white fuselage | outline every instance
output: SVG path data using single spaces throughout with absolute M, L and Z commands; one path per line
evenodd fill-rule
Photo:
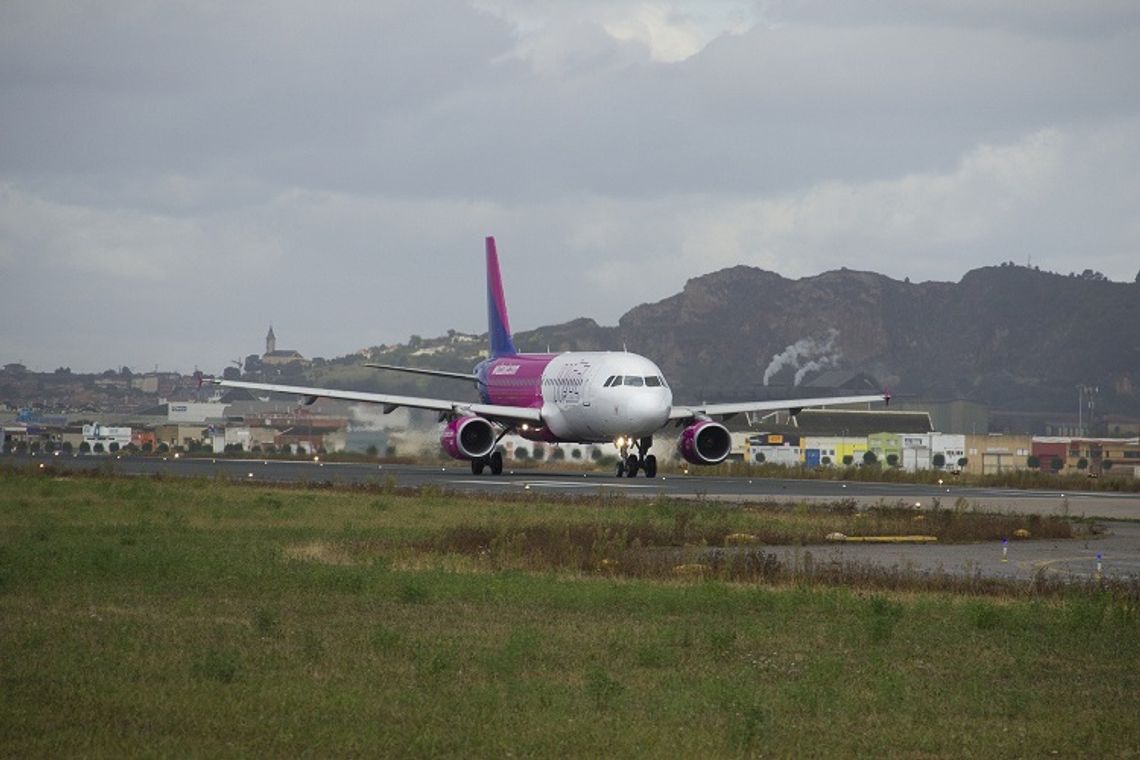
M 672 394 L 660 369 L 650 360 L 640 355 L 623 352 L 570 352 L 553 357 L 542 373 L 541 386 L 543 417 L 551 434 L 558 439 L 566 441 L 599 442 L 613 441 L 620 437 L 640 438 L 651 435 L 666 423 L 672 403 Z

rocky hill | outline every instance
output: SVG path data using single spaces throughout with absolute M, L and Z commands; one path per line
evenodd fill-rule
M 935 399 L 969 399 L 1007 410 L 1061 411 L 1074 409 L 1077 384 L 1098 386 L 1101 411 L 1140 415 L 1140 284 L 1110 282 L 1094 272 L 1065 276 L 1010 264 L 969 271 L 959 283 L 898 281 L 879 274 L 843 269 L 797 280 L 741 265 L 689 280 L 680 293 L 656 303 L 640 305 L 624 315 L 615 327 L 603 327 L 588 318 L 515 334 L 520 350 L 628 349 L 652 357 L 665 370 L 680 400 L 724 400 L 816 393 L 812 381 L 858 372 L 870 375 L 899 394 Z M 376 350 L 376 360 L 469 370 L 484 343 L 454 333 L 447 337 Z M 354 375 L 359 384 L 396 391 L 456 391 L 454 387 L 386 373 L 365 377 Z

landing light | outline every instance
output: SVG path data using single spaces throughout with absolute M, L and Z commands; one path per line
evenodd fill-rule
M 528 431 L 529 430 L 529 426 L 526 422 L 521 425 L 521 429 L 524 431 Z

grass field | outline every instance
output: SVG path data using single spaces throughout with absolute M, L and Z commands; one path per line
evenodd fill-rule
M 1140 612 L 1134 587 L 1059 589 L 985 587 L 983 594 L 923 590 L 930 584 L 886 590 L 872 577 L 815 577 L 799 568 L 775 568 L 743 583 L 731 563 L 687 574 L 669 563 L 636 560 L 699 545 L 718 546 L 739 535 L 806 542 L 831 529 L 891 530 L 914 516 L 890 511 L 860 515 L 848 506 L 750 508 L 664 502 L 484 500 L 370 490 L 322 491 L 230 485 L 215 481 L 45 477 L 7 472 L 0 475 L 0 752 L 6 756 L 113 755 L 646 755 L 1137 756 L 1140 747 Z M 945 512 L 946 541 L 1010 530 L 1012 517 Z M 1063 531 L 1068 523 L 1038 520 L 1035 529 Z

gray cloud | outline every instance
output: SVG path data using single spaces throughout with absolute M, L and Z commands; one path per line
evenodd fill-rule
M 872 2 L 834 7 L 813 2 L 541 3 L 481 0 L 476 8 L 463 2 L 357 4 L 8 3 L 0 7 L 0 352 L 0 360 L 97 369 L 115 365 L 219 368 L 237 355 L 256 351 L 270 320 L 286 346 L 327 356 L 449 327 L 482 330 L 481 236 L 499 235 L 513 325 L 522 328 L 584 315 L 611 323 L 628 307 L 675 292 L 687 277 L 743 262 L 799 277 L 846 265 L 915 278 L 956 279 L 969 268 L 1012 258 L 1067 272 L 1092 267 L 1119 279 L 1134 277 L 1140 174 L 1140 84 L 1140 13 L 1129 4 Z M 81 315 L 92 301 L 101 303 L 98 320 Z

